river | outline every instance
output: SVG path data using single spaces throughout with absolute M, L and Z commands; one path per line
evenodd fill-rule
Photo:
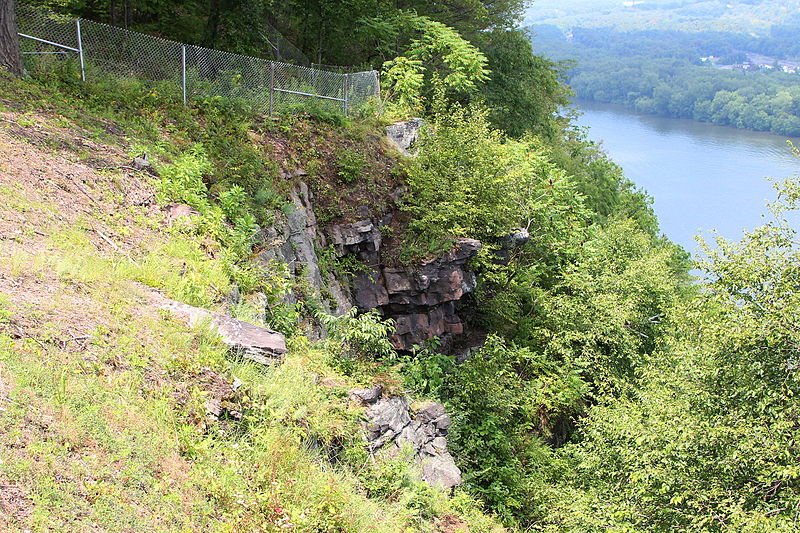
M 682 119 L 662 118 L 638 114 L 616 105 L 579 101 L 575 104 L 584 113 L 576 122 L 589 128 L 589 138 L 600 142 L 611 158 L 624 169 L 626 177 L 647 191 L 654 199 L 654 207 L 663 232 L 672 240 L 693 253 L 698 247 L 693 235 L 711 236 L 710 229 L 729 239 L 740 239 L 743 229 L 752 229 L 764 222 L 765 202 L 775 198 L 774 190 L 765 177 L 781 179 L 795 175 L 800 169 L 800 158 L 793 156 L 784 137 L 770 133 L 754 132 Z M 796 146 L 800 147 L 800 140 L 792 139 Z

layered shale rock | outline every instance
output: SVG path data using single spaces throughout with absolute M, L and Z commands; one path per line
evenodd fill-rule
M 222 340 L 230 349 L 235 354 L 262 364 L 269 365 L 282 361 L 283 356 L 287 351 L 285 337 L 280 333 L 215 312 L 196 307 L 167 298 L 155 291 L 150 291 L 150 297 L 154 304 L 160 309 L 168 311 L 191 326 L 204 322 L 208 323 L 220 336 Z
M 460 317 L 456 314 L 456 302 L 475 289 L 476 283 L 475 275 L 465 267 L 468 260 L 477 254 L 481 247 L 481 243 L 473 239 L 463 239 L 456 242 L 452 250 L 433 259 L 426 261 L 419 266 L 383 269 L 383 285 L 388 296 L 388 302 L 380 308 L 385 315 L 393 317 L 396 322 L 396 330 L 391 340 L 397 349 L 408 350 L 414 345 L 431 338 L 447 335 L 459 335 L 463 333 L 463 324 Z

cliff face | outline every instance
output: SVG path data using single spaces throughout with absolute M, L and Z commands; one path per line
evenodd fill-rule
M 344 226 L 332 226 L 329 230 L 337 251 L 341 256 L 354 255 L 366 265 L 371 266 L 369 271 L 359 273 L 354 280 L 352 290 L 355 305 L 364 310 L 376 308 L 385 316 L 395 320 L 396 330 L 391 340 L 397 350 L 410 351 L 413 346 L 431 338 L 462 334 L 464 330 L 463 324 L 456 312 L 456 304 L 465 295 L 475 289 L 475 275 L 465 268 L 466 263 L 482 248 L 479 241 L 467 239 L 457 241 L 452 250 L 439 256 L 414 265 L 400 267 L 382 265 L 380 252 L 381 242 L 379 226 L 371 219 Z
M 382 244 L 381 228 L 390 222 L 393 215 L 389 214 L 379 219 L 369 218 L 353 223 L 320 227 L 315 219 L 312 196 L 306 184 L 301 182 L 292 193 L 293 207 L 284 218 L 261 232 L 266 248 L 260 256 L 264 262 L 279 261 L 287 265 L 290 274 L 304 277 L 310 286 L 328 295 L 328 311 L 340 315 L 355 305 L 362 311 L 378 309 L 384 317 L 395 319 L 396 330 L 391 339 L 396 349 L 409 352 L 414 345 L 435 337 L 452 337 L 464 334 L 464 323 L 456 311 L 463 297 L 474 290 L 476 283 L 475 274 L 468 269 L 467 262 L 481 250 L 481 243 L 473 239 L 462 239 L 455 242 L 452 250 L 433 258 L 407 266 L 392 266 L 384 264 L 381 256 Z M 330 242 L 338 258 L 355 257 L 365 268 L 354 276 L 351 285 L 322 270 L 318 252 Z M 294 303 L 294 296 L 288 295 L 288 303 Z
M 290 194 L 292 205 L 271 227 L 262 230 L 263 251 L 260 256 L 264 262 L 279 261 L 286 264 L 291 275 L 304 277 L 306 282 L 318 292 L 327 295 L 326 310 L 338 315 L 355 306 L 364 311 L 377 308 L 383 316 L 395 320 L 396 329 L 390 340 L 398 351 L 411 351 L 414 346 L 435 337 L 451 341 L 464 333 L 464 323 L 458 313 L 459 302 L 476 287 L 475 274 L 468 269 L 467 262 L 481 250 L 481 242 L 471 239 L 462 239 L 455 242 L 452 250 L 412 265 L 397 266 L 384 260 L 385 247 L 382 230 L 390 225 L 397 214 L 397 206 L 404 188 L 396 187 L 381 208 L 362 204 L 353 212 L 364 216 L 355 222 L 320 225 L 314 210 L 319 208 L 312 188 L 303 181 L 296 181 Z M 340 280 L 320 266 L 320 249 L 333 249 L 337 260 L 353 258 L 363 267 L 349 280 Z M 388 141 L 406 155 L 412 150 L 420 124 L 419 120 L 388 127 Z M 283 170 L 284 175 L 303 178 L 303 169 Z M 293 303 L 295 299 L 289 294 L 288 302 Z M 325 334 L 316 330 L 315 335 Z
M 382 209 L 361 204 L 354 212 L 363 217 L 356 221 L 322 225 L 314 211 L 322 211 L 314 193 L 314 187 L 305 182 L 304 170 L 284 170 L 284 175 L 296 177 L 290 195 L 291 205 L 278 216 L 272 226 L 262 229 L 260 259 L 266 263 L 277 261 L 286 265 L 287 272 L 319 295 L 325 311 L 339 315 L 355 306 L 362 311 L 377 309 L 383 316 L 395 320 L 395 330 L 390 340 L 397 351 L 412 351 L 414 346 L 438 336 L 446 347 L 465 333 L 465 325 L 458 313 L 459 302 L 476 287 L 476 277 L 467 264 L 480 250 L 483 244 L 473 239 L 459 239 L 448 252 L 413 264 L 400 266 L 385 258 L 392 257 L 382 233 L 398 216 L 398 205 L 403 187 L 394 187 Z M 366 408 L 362 425 L 369 453 L 376 457 L 391 458 L 410 451 L 409 461 L 414 464 L 420 478 L 433 486 L 451 488 L 462 483 L 461 473 L 447 449 L 447 432 L 451 422 L 442 405 L 435 402 L 411 407 L 408 397 L 386 394 L 380 384 L 371 388 L 351 391 L 351 396 Z M 339 279 L 322 264 L 331 258 L 322 256 L 323 250 L 334 255 L 336 260 L 361 265 L 351 278 Z M 313 338 L 325 335 L 321 327 L 315 326 L 308 332 Z M 412 142 L 400 142 L 403 152 L 407 154 Z M 285 303 L 296 303 L 297 296 L 289 293 Z M 416 135 L 416 128 L 402 127 L 403 132 Z M 398 139 L 389 137 L 391 142 L 398 143 Z

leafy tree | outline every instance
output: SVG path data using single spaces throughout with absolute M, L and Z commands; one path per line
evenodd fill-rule
M 516 137 L 529 132 L 554 138 L 560 129 L 559 113 L 561 108 L 567 104 L 568 89 L 561 83 L 561 73 L 557 65 L 543 57 L 534 54 L 529 36 L 521 30 L 495 30 L 482 33 L 478 42 L 482 52 L 486 55 L 492 71 L 483 91 L 490 113 L 489 117 L 494 126 Z
M 674 268 L 671 248 L 655 245 L 653 237 L 629 220 L 612 220 L 605 226 L 596 225 L 589 229 L 586 242 L 564 252 L 567 257 L 559 264 L 548 260 L 529 247 L 514 258 L 508 269 L 494 274 L 491 287 L 479 290 L 479 303 L 485 315 L 483 326 L 512 340 L 501 341 L 491 335 L 484 347 L 454 372 L 448 398 L 457 421 L 451 440 L 468 473 L 467 487 L 492 505 L 507 521 L 529 528 L 549 521 L 558 495 L 570 502 L 570 492 L 562 484 L 553 496 L 548 488 L 560 474 L 564 458 L 557 447 L 572 439 L 575 426 L 586 412 L 592 413 L 611 398 L 625 398 L 634 391 L 640 375 L 664 334 L 668 311 L 689 291 L 683 274 Z
M 412 30 L 415 35 L 403 55 L 384 63 L 383 70 L 384 84 L 386 88 L 387 102 L 390 111 L 401 116 L 405 113 L 420 113 L 424 99 L 432 97 L 435 80 L 441 88 L 453 94 L 466 94 L 476 91 L 479 83 L 485 80 L 488 74 L 486 57 L 474 46 L 464 39 L 454 30 L 439 22 L 413 15 L 404 14 L 396 19 L 398 24 L 402 24 Z
M 455 419 L 449 439 L 465 473 L 467 487 L 482 498 L 508 523 L 521 523 L 540 510 L 532 505 L 531 480 L 540 464 L 548 462 L 550 451 L 538 435 L 549 430 L 549 416 L 580 401 L 585 385 L 576 369 L 560 365 L 540 352 L 508 343 L 497 336 L 490 336 L 481 350 L 460 366 L 448 383 L 449 405 Z
M 501 132 L 490 127 L 485 108 L 456 106 L 449 111 L 442 111 L 434 117 L 430 129 L 422 135 L 420 156 L 407 164 L 409 192 L 405 209 L 411 216 L 406 237 L 407 244 L 419 251 L 437 251 L 448 247 L 454 237 L 470 237 L 482 239 L 488 244 L 506 235 L 516 227 L 526 228 L 543 240 L 562 231 L 575 223 L 579 210 L 570 181 L 544 157 L 542 144 L 535 139 L 517 140 L 509 139 Z
M 739 243 L 718 239 L 716 249 L 706 248 L 707 258 L 700 263 L 707 279 L 700 296 L 677 305 L 669 315 L 673 325 L 652 356 L 641 365 L 638 386 L 623 397 L 610 397 L 593 408 L 581 423 L 580 438 L 561 450 L 562 457 L 571 465 L 563 482 L 564 499 L 553 493 L 551 522 L 573 530 L 617 529 L 635 531 L 792 531 L 796 529 L 796 507 L 800 505 L 797 420 L 800 383 L 797 374 L 797 324 L 800 302 L 797 292 L 800 257 L 796 245 L 796 231 L 786 221 L 797 208 L 799 185 L 796 179 L 778 185 L 780 200 L 771 206 L 777 219 L 747 234 Z
M 441 22 L 456 29 L 460 33 L 471 40 L 475 39 L 481 31 L 493 29 L 507 29 L 515 27 L 521 19 L 527 3 L 525 0 L 446 0 L 442 2 L 430 2 L 422 0 L 403 0 L 397 4 L 402 9 L 413 10 L 422 15 Z

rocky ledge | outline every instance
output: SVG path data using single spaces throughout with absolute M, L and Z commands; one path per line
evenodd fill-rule
M 368 406 L 362 426 L 368 442 L 367 446 L 371 453 L 393 457 L 400 453 L 405 447 L 412 452 L 414 461 L 420 468 L 421 479 L 432 486 L 451 488 L 461 484 L 461 472 L 447 448 L 447 434 L 451 421 L 442 404 L 434 402 L 426 402 L 414 408 L 410 408 L 406 397 L 400 396 L 382 398 L 382 389 L 379 384 L 372 388 L 351 391 L 351 396 L 358 399 Z
M 481 250 L 481 243 L 473 239 L 463 239 L 456 241 L 450 251 L 416 265 L 405 267 L 387 267 L 381 265 L 380 258 L 381 237 L 379 227 L 387 222 L 367 219 L 352 224 L 333 226 L 327 230 L 339 256 L 356 255 L 369 271 L 358 273 L 353 282 L 353 295 L 356 305 L 364 311 L 375 308 L 379 309 L 383 315 L 394 319 L 396 323 L 396 332 L 390 339 L 397 350 L 411 351 L 413 346 L 431 338 L 463 334 L 463 324 L 456 311 L 456 303 L 475 288 L 475 275 L 466 268 L 466 263 Z
M 262 364 L 269 365 L 281 361 L 283 356 L 287 351 L 285 339 L 283 334 L 218 313 L 172 300 L 155 291 L 150 291 L 150 298 L 158 308 L 168 311 L 191 326 L 206 321 L 220 336 L 222 340 L 229 348 L 235 354 Z

